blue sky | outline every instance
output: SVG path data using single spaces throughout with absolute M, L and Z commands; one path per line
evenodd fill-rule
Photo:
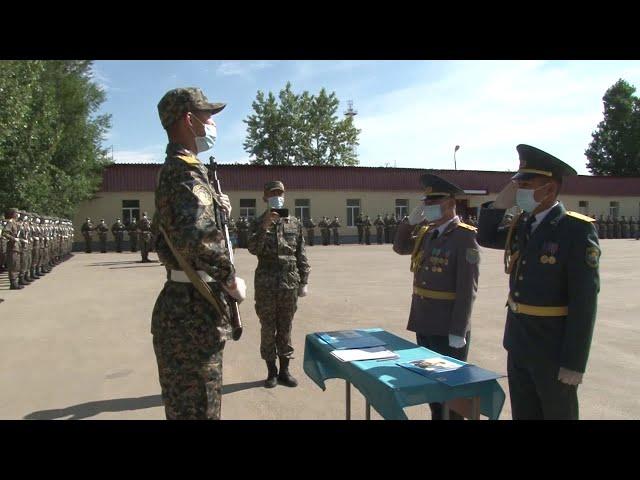
M 362 130 L 358 149 L 360 164 L 364 166 L 391 166 L 417 168 L 453 168 L 453 151 L 456 144 L 462 146 L 456 154 L 458 169 L 512 170 L 517 167 L 517 143 L 528 143 L 555 155 L 574 167 L 581 174 L 588 174 L 584 152 L 598 123 L 602 120 L 602 96 L 608 87 L 622 77 L 640 90 L 640 61 L 296 61 L 245 60 L 237 61 L 95 61 L 94 78 L 108 94 L 101 112 L 112 114 L 112 128 L 103 146 L 113 146 L 115 161 L 125 163 L 163 162 L 167 137 L 159 122 L 156 105 L 167 90 L 183 86 L 199 86 L 211 100 L 227 102 L 227 108 L 216 116 L 218 139 L 212 153 L 223 163 L 248 163 L 249 157 L 242 147 L 246 131 L 243 121 L 252 111 L 251 104 L 258 90 L 279 92 L 289 80 L 294 91 L 316 93 L 323 87 L 336 93 L 341 102 L 340 113 L 347 109 L 347 100 L 352 100 L 357 111 L 356 126 Z M 206 151 L 201 157 L 205 159 L 211 154 Z

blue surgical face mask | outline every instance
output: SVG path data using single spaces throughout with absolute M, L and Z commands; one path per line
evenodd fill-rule
M 531 189 L 522 189 L 518 188 L 516 194 L 516 205 L 529 214 L 531 212 L 541 203 L 535 200 L 534 195 L 535 190 Z
M 196 143 L 197 153 L 205 152 L 213 147 L 217 138 L 217 129 L 215 125 L 208 124 L 204 124 L 201 120 L 194 115 L 192 116 L 204 126 L 205 132 L 205 136 L 196 136 L 195 139 Z
M 284 208 L 284 205 L 285 201 L 283 196 L 272 196 L 267 199 L 269 204 L 270 208 L 280 209 Z
M 441 205 L 438 204 L 434 205 L 425 205 L 423 209 L 424 215 L 427 221 L 431 222 L 439 220 L 443 216 L 442 211 Z

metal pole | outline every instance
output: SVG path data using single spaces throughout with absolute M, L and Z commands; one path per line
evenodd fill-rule
M 458 145 L 456 145 L 454 151 L 454 169 L 457 170 L 456 152 L 459 150 L 460 146 Z

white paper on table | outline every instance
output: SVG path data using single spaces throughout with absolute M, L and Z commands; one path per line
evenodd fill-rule
M 427 359 L 419 360 L 408 362 L 417 367 L 427 371 L 431 371 L 436 373 L 440 373 L 455 370 L 463 366 L 440 357 L 435 357 Z
M 387 359 L 394 359 L 399 357 L 398 355 L 382 346 L 356 349 L 336 350 L 329 352 L 342 362 L 346 362 L 362 360 Z

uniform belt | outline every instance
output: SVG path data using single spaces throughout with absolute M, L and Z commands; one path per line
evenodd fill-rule
M 455 292 L 438 291 L 430 290 L 414 286 L 413 293 L 424 298 L 434 299 L 441 300 L 455 300 L 456 296 Z
M 185 283 L 191 283 L 191 281 L 184 271 L 178 270 L 168 270 L 168 280 L 176 282 Z M 210 276 L 204 271 L 195 271 L 205 282 L 209 283 L 214 282 L 214 279 Z
M 550 317 L 568 316 L 568 306 L 535 306 L 514 302 L 510 295 L 507 302 L 512 312 L 516 313 L 520 313 L 533 316 Z

